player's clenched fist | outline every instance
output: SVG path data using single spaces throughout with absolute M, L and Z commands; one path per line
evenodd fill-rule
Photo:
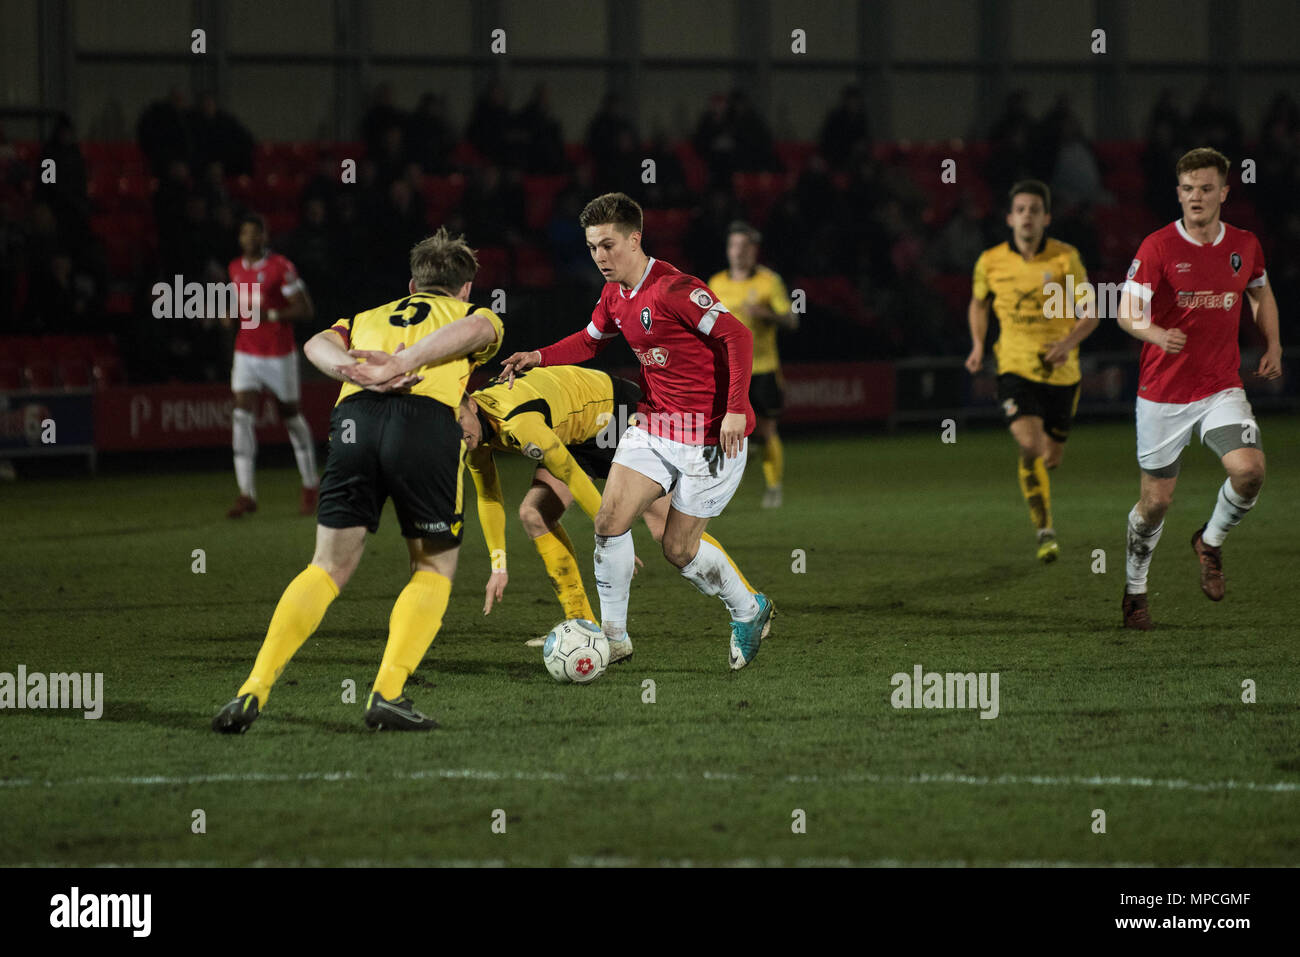
M 1163 350 L 1171 355 L 1180 353 L 1186 344 L 1187 338 L 1186 333 L 1180 329 L 1174 328 L 1164 329 L 1164 332 L 1159 343 Z
M 512 387 L 516 375 L 540 365 L 542 360 L 540 351 L 535 350 L 526 352 L 516 352 L 503 361 L 503 371 L 508 383 L 508 387 Z

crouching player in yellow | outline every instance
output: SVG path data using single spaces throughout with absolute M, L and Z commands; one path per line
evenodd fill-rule
M 491 558 L 492 571 L 485 589 L 484 614 L 502 599 L 508 580 L 506 553 L 504 499 L 493 455 L 496 451 L 520 454 L 537 463 L 532 483 L 519 508 L 519 518 L 542 559 L 566 619 L 596 620 L 583 586 L 573 545 L 560 522 L 564 512 L 575 501 L 593 520 L 602 502 L 592 478 L 606 479 L 620 437 L 642 396 L 637 384 L 596 370 L 572 366 L 538 367 L 516 376 L 512 385 L 496 382 L 467 396 L 460 406 L 460 419 L 469 470 L 478 495 L 478 514 Z M 662 539 L 671 496 L 663 495 L 642 515 L 656 543 Z M 720 543 L 705 533 L 704 539 L 726 554 Z M 527 644 L 542 645 L 544 638 L 533 638 Z M 631 651 L 612 660 L 628 660 Z

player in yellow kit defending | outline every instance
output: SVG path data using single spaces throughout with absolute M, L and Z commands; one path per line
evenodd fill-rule
M 315 551 L 311 562 L 284 590 L 248 678 L 211 722 L 218 733 L 244 733 L 260 714 L 274 684 L 298 648 L 310 637 L 359 564 L 368 532 L 376 533 L 385 502 L 390 496 L 411 560 L 411 576 L 394 604 L 389 623 L 389 637 L 365 711 L 365 724 L 377 730 L 430 730 L 438 722 L 417 710 L 402 689 L 438 634 L 448 603 L 462 535 L 462 441 L 457 412 L 472 369 L 495 355 L 504 332 L 499 316 L 468 301 L 478 262 L 467 243 L 440 230 L 411 249 L 409 295 L 339 322 L 314 336 L 303 349 L 319 370 L 344 383 L 331 417 L 330 446 L 320 490 Z
M 780 507 L 783 497 L 782 487 L 784 467 L 783 447 L 777 429 L 785 401 L 777 345 L 777 329 L 794 330 L 798 325 L 798 317 L 793 311 L 784 283 L 778 274 L 757 262 L 761 235 L 754 227 L 742 221 L 735 221 L 729 227 L 727 245 L 728 269 L 713 276 L 707 283 L 728 309 L 750 330 L 753 340 L 753 363 L 749 398 L 756 416 L 754 437 L 763 443 L 762 465 L 765 483 L 762 507 Z
M 981 369 L 991 301 L 1001 329 L 994 348 L 997 360 L 998 394 L 1004 417 L 1019 448 L 1019 484 L 1037 531 L 1037 558 L 1052 563 L 1060 554 L 1052 519 L 1048 471 L 1060 464 L 1077 405 L 1080 377 L 1078 346 L 1097 326 L 1095 298 L 1076 248 L 1045 236 L 1050 217 L 1050 190 L 1040 181 L 1026 180 L 1012 186 L 1007 224 L 1012 230 L 1012 240 L 984 251 L 975 265 L 968 316 L 973 346 L 964 366 L 974 375 Z
M 459 414 L 469 470 L 478 494 L 478 512 L 493 566 L 485 591 L 484 614 L 502 599 L 508 581 L 504 499 L 494 459 L 496 451 L 522 455 L 536 463 L 532 484 L 519 508 L 520 520 L 543 561 L 566 618 L 595 620 L 578 569 L 575 549 L 560 521 L 565 511 L 574 501 L 593 519 L 602 500 L 592 480 L 607 478 L 618 440 L 642 395 L 637 384 L 599 371 L 574 366 L 538 367 L 516 376 L 512 385 L 495 382 L 465 398 Z M 655 541 L 661 541 L 670 498 L 666 495 L 657 500 L 642 516 Z M 726 553 L 716 540 L 706 534 L 703 538 Z M 613 659 L 618 662 L 630 658 L 630 653 Z M 541 645 L 541 637 L 526 643 Z

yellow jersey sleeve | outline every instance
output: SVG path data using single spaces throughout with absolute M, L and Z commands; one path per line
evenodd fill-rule
M 474 366 L 482 365 L 494 357 L 498 351 L 503 340 L 504 330 L 502 321 L 493 311 L 480 307 L 471 311 L 469 315 L 484 315 L 488 317 L 492 324 L 496 334 L 493 341 L 470 355 L 469 359 Z
M 592 481 L 580 467 L 566 446 L 548 425 L 540 412 L 528 411 L 513 416 L 502 424 L 500 437 L 518 448 L 523 455 L 539 464 L 565 483 L 579 505 L 588 516 L 594 518 L 601 504 L 601 498 Z
M 780 275 L 773 271 L 769 272 L 771 279 L 771 289 L 769 295 L 769 304 L 773 312 L 779 315 L 788 315 L 791 311 L 792 305 L 785 285 Z
M 491 448 L 485 445 L 481 445 L 467 453 L 466 462 L 477 493 L 477 511 L 487 547 L 491 558 L 492 570 L 506 570 L 506 520 L 503 493 Z
M 986 258 L 987 252 L 980 255 L 975 264 L 972 280 L 972 299 L 976 301 L 983 301 L 989 296 L 991 291 L 988 280 Z

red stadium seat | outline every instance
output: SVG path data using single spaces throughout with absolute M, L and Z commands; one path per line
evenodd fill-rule
M 425 176 L 421 178 L 420 192 L 425 202 L 427 223 L 433 228 L 442 224 L 450 212 L 458 207 L 466 187 L 465 177 L 461 174 L 453 174 L 449 176 Z
M 771 209 L 786 190 L 788 185 L 786 175 L 767 172 L 738 172 L 733 175 L 733 192 L 736 197 L 746 208 L 749 218 L 757 225 L 762 226 L 766 221 Z
M 556 197 L 567 185 L 570 179 L 566 174 L 557 175 L 529 175 L 523 177 L 523 186 L 525 193 L 526 226 L 532 230 L 542 230 L 550 220 Z
M 91 364 L 87 359 L 74 356 L 60 359 L 57 368 L 64 388 L 69 390 L 73 389 L 90 388 L 93 382 Z
M 21 390 L 24 386 L 24 380 L 21 367 L 17 363 L 4 359 L 0 359 L 0 392 Z
M 517 249 L 516 266 L 516 278 L 519 285 L 531 288 L 547 288 L 553 285 L 555 277 L 550 255 L 544 250 L 534 245 L 526 245 Z
M 47 360 L 34 360 L 25 366 L 23 372 L 27 387 L 37 390 L 44 390 L 59 388 L 59 380 L 54 363 Z
M 93 363 L 92 370 L 95 388 L 102 388 L 107 386 L 124 384 L 126 380 L 121 361 L 116 355 L 98 356 Z
M 666 209 L 643 209 L 643 223 L 646 235 L 650 236 L 657 245 L 669 244 L 678 245 L 684 238 L 690 226 L 690 210 L 670 208 Z
M 510 255 L 508 250 L 502 247 L 489 247 L 485 246 L 477 250 L 477 257 L 479 264 L 479 271 L 475 280 L 477 286 L 486 290 L 510 285 Z

